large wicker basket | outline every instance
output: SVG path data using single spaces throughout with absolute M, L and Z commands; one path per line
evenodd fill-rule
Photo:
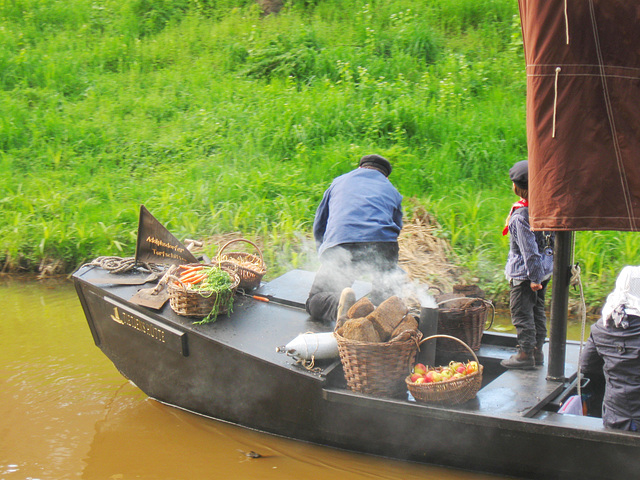
M 466 351 L 470 352 L 476 362 L 478 362 L 478 370 L 459 379 L 428 383 L 422 383 L 418 384 L 411 382 L 410 377 L 405 377 L 405 383 L 411 394 L 417 402 L 425 403 L 454 405 L 463 403 L 475 398 L 482 385 L 483 366 L 479 364 L 478 359 L 475 353 L 470 347 L 460 340 L 455 337 L 444 335 L 433 335 L 422 340 L 420 344 L 433 339 L 445 338 L 462 344 Z M 437 367 L 436 370 L 440 369 L 442 367 Z
M 374 395 L 393 397 L 404 395 L 407 390 L 403 380 L 415 361 L 422 333 L 417 331 L 406 331 L 389 341 L 381 343 L 364 342 L 346 339 L 334 331 L 334 335 L 337 341 L 339 353 L 348 387 L 351 391 Z
M 495 316 L 495 310 L 493 304 L 487 300 L 475 297 L 468 297 L 458 294 L 445 294 L 437 297 L 439 310 L 438 317 L 438 333 L 455 337 L 461 340 L 475 351 L 479 350 L 484 330 L 490 328 Z M 467 349 L 458 343 L 447 339 L 439 339 L 437 343 L 436 351 L 447 353 L 464 353 Z M 491 323 L 487 327 L 488 309 L 492 309 Z
M 239 288 L 248 289 L 257 288 L 267 270 L 260 248 L 252 242 L 242 238 L 229 241 L 221 247 L 217 255 L 217 261 L 223 265 L 233 269 L 240 278 Z M 243 252 L 224 252 L 231 245 L 238 242 L 243 242 L 247 243 L 255 248 L 257 255 Z
M 238 275 L 232 270 L 224 266 L 219 267 L 228 273 L 231 278 L 232 285 L 228 292 L 220 293 L 212 292 L 202 292 L 191 290 L 185 285 L 181 283 L 177 277 L 173 277 L 168 281 L 167 290 L 171 308 L 178 315 L 202 318 L 208 317 L 218 302 L 219 308 L 217 314 L 223 314 L 228 312 L 228 301 L 235 293 L 240 282 Z

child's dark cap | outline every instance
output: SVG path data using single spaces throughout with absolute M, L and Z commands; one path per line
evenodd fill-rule
M 527 190 L 528 188 L 528 161 L 524 160 L 518 162 L 513 165 L 509 171 L 509 175 L 512 182 L 518 187 Z

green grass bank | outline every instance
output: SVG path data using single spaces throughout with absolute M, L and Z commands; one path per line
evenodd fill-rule
M 370 153 L 385 155 L 395 165 L 391 179 L 407 200 L 412 199 L 435 216 L 461 263 L 494 298 L 504 294 L 506 287 L 502 272 L 509 243 L 500 233 L 511 202 L 515 201 L 506 172 L 513 163 L 526 157 L 524 61 L 516 0 L 374 0 L 287 0 L 279 14 L 265 15 L 259 4 L 248 0 L 17 0 L 0 2 L 0 190 L 0 265 L 3 272 L 36 271 L 43 262 L 61 260 L 67 272 L 100 255 L 133 256 L 139 207 L 142 203 L 179 238 L 205 238 L 228 232 L 240 232 L 249 239 L 261 238 L 271 275 L 314 261 L 307 239 L 318 202 L 332 178 L 353 168 L 360 156 Z M 636 235 L 607 232 L 577 232 L 574 258 L 580 263 L 587 302 L 599 308 L 623 265 L 637 263 L 640 241 Z M 413 203 L 407 201 L 406 214 L 410 216 Z

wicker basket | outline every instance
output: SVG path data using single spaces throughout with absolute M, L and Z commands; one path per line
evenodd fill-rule
M 233 296 L 238 287 L 240 280 L 238 276 L 233 270 L 221 265 L 220 268 L 225 271 L 230 275 L 232 281 L 232 285 L 229 291 L 221 294 L 214 292 L 210 292 L 210 295 L 189 289 L 185 285 L 181 283 L 177 277 L 171 277 L 168 283 L 167 290 L 171 308 L 178 315 L 202 318 L 209 317 L 217 302 L 221 303 L 217 314 L 223 314 L 228 312 L 227 306 L 229 298 Z
M 422 340 L 420 344 L 432 339 L 436 339 L 445 337 L 453 341 L 459 342 L 466 350 L 472 354 L 475 361 L 478 362 L 478 371 L 458 379 L 439 382 L 414 384 L 409 377 L 405 377 L 405 382 L 408 389 L 417 402 L 425 403 L 454 405 L 463 403 L 475 398 L 482 385 L 483 366 L 479 364 L 478 359 L 474 351 L 467 345 L 458 338 L 445 335 L 433 335 Z M 436 370 L 441 369 L 441 367 L 437 367 Z
M 491 301 L 475 297 L 466 297 L 460 294 L 444 294 L 437 297 L 439 307 L 438 324 L 438 332 L 461 340 L 473 350 L 479 351 L 484 330 L 492 326 L 495 310 Z M 467 350 L 458 343 L 447 339 L 439 339 L 435 350 L 439 352 L 452 353 L 463 353 Z M 492 316 L 491 323 L 486 328 L 489 306 L 492 310 Z
M 239 288 L 248 289 L 257 288 L 267 270 L 262 253 L 258 246 L 249 240 L 239 238 L 228 242 L 220 248 L 217 257 L 217 261 L 221 264 L 233 269 L 240 278 Z M 239 252 L 234 252 L 224 253 L 225 249 L 236 242 L 244 242 L 249 244 L 255 248 L 257 255 L 249 253 Z
M 348 387 L 352 391 L 368 394 L 392 397 L 404 395 L 406 391 L 403 379 L 414 363 L 419 347 L 419 342 L 422 337 L 422 332 L 417 331 L 406 331 L 389 341 L 381 343 L 365 342 L 346 339 L 334 331 L 334 335 L 337 341 L 339 353 Z

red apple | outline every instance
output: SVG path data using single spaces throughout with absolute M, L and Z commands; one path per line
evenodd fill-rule
M 421 363 L 419 363 L 415 365 L 413 369 L 413 373 L 415 373 L 423 375 L 427 372 L 427 369 L 425 365 Z
M 411 382 L 416 383 L 419 378 L 424 378 L 423 375 L 416 373 L 415 373 L 410 376 L 410 378 Z

